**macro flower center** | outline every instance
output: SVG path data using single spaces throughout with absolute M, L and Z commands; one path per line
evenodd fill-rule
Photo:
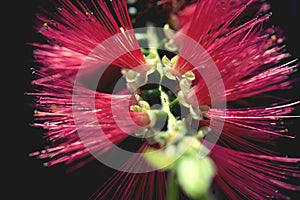
M 180 76 L 175 71 L 172 66 L 177 62 L 178 56 L 169 59 L 166 55 L 161 58 L 154 52 L 147 55 L 147 63 L 151 66 L 149 71 L 143 75 L 132 70 L 123 69 L 122 73 L 126 80 L 127 86 L 130 91 L 134 93 L 136 104 L 131 106 L 130 110 L 134 112 L 146 112 L 151 122 L 148 125 L 135 132 L 135 137 L 145 138 L 149 144 L 153 144 L 158 145 L 168 151 L 171 147 L 174 155 L 182 154 L 186 151 L 199 152 L 201 147 L 201 143 L 199 139 L 204 138 L 209 129 L 207 126 L 200 126 L 199 121 L 205 117 L 205 113 L 209 110 L 209 106 L 198 105 L 194 103 L 193 98 L 196 98 L 193 93 L 193 89 L 192 84 L 195 79 L 195 75 L 191 70 Z

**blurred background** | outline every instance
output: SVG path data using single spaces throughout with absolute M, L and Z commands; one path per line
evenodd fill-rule
M 33 99 L 23 94 L 32 90 L 30 83 L 33 77 L 30 68 L 34 66 L 32 54 L 33 48 L 27 43 L 36 40 L 36 35 L 33 29 L 35 18 L 35 13 L 40 5 L 49 6 L 44 0 L 31 0 L 25 1 L 14 2 L 14 9 L 9 11 L 6 17 L 10 17 L 11 14 L 16 15 L 16 19 L 7 26 L 3 25 L 3 31 L 13 36 L 10 45 L 11 48 L 5 50 L 11 56 L 10 63 L 13 76 L 8 77 L 12 83 L 13 89 L 7 85 L 3 85 L 16 95 L 13 99 L 13 108 L 10 112 L 14 114 L 5 116 L 12 123 L 5 133 L 11 137 L 7 142 L 8 147 L 4 154 L 9 158 L 1 163 L 9 168 L 9 177 L 4 183 L 12 189 L 9 193 L 10 199 L 29 199 L 33 200 L 38 199 L 88 199 L 97 189 L 101 184 L 101 182 L 111 175 L 113 171 L 109 171 L 98 162 L 92 163 L 83 168 L 71 173 L 66 172 L 67 166 L 57 166 L 49 168 L 43 166 L 43 161 L 28 157 L 28 154 L 36 150 L 42 149 L 47 144 L 43 137 L 43 131 L 29 126 L 33 121 L 32 114 L 33 110 L 30 106 Z M 299 23 L 300 19 L 299 0 L 269 0 L 268 2 L 271 6 L 273 14 L 269 23 L 282 28 L 286 37 L 287 50 L 295 57 L 300 58 L 300 40 Z M 299 149 L 299 138 L 292 143 L 282 143 L 282 150 L 288 153 L 296 156 L 300 156 Z M 300 99 L 299 94 L 300 90 L 299 83 L 296 83 L 293 91 L 288 93 L 291 98 Z M 296 132 L 300 129 L 299 123 L 294 123 L 290 128 Z M 296 193 L 292 199 L 297 199 Z M 138 13 L 140 7 L 136 7 Z M 299 73 L 296 76 L 300 78 Z M 142 8 L 145 4 L 140 5 Z M 2 40 L 6 40 L 5 36 Z

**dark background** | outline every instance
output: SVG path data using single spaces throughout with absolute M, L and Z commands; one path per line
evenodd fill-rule
M 112 173 L 104 168 L 97 162 L 90 164 L 83 168 L 71 173 L 66 172 L 67 166 L 60 166 L 49 168 L 43 167 L 42 161 L 27 156 L 31 152 L 43 148 L 46 143 L 43 138 L 43 131 L 30 127 L 30 125 L 33 121 L 32 113 L 33 111 L 29 105 L 33 100 L 23 93 L 31 90 L 30 82 L 33 78 L 30 68 L 33 67 L 32 58 L 32 48 L 26 43 L 35 40 L 35 36 L 33 31 L 34 17 L 38 5 L 44 4 L 45 1 L 39 0 L 28 1 L 10 2 L 15 5 L 5 6 L 5 17 L 3 18 L 2 31 L 6 35 L 2 37 L 2 44 L 8 42 L 8 47 L 2 46 L 4 50 L 3 59 L 10 61 L 2 68 L 8 68 L 10 72 L 3 72 L 3 98 L 5 102 L 2 105 L 4 110 L 8 111 L 4 116 L 3 129 L 2 134 L 9 136 L 9 139 L 2 141 L 3 154 L 2 167 L 5 167 L 3 176 L 8 178 L 4 179 L 5 190 L 8 194 L 10 199 L 87 199 L 101 185 L 101 181 L 107 178 Z M 288 51 L 295 57 L 300 58 L 300 40 L 299 23 L 300 19 L 299 14 L 299 0 L 270 0 L 269 2 L 272 6 L 273 15 L 271 19 L 271 23 L 282 28 L 287 38 L 286 42 Z M 299 155 L 298 140 L 290 145 L 286 144 L 282 147 L 286 152 L 290 152 Z M 299 99 L 299 84 L 297 84 L 292 94 Z M 297 131 L 299 127 L 298 122 L 291 128 Z M 297 199 L 296 196 L 291 199 Z

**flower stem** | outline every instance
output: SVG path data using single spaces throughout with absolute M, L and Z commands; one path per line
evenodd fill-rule
M 169 174 L 168 181 L 167 196 L 167 200 L 179 200 L 179 190 L 177 182 L 176 170 L 172 169 Z
M 174 110 L 176 107 L 177 105 L 178 107 L 179 103 L 178 98 L 175 98 L 169 105 L 171 111 L 175 111 Z

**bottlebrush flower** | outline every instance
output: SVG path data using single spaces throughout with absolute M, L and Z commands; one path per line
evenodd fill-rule
M 36 79 L 32 82 L 36 90 L 29 94 L 36 97 L 34 114 L 36 121 L 33 125 L 47 130 L 46 135 L 51 144 L 48 148 L 29 154 L 49 161 L 44 164 L 50 166 L 58 164 L 73 164 L 76 169 L 94 159 L 109 161 L 120 170 L 104 184 L 92 197 L 99 199 L 109 197 L 116 199 L 170 199 L 179 199 L 178 185 L 191 199 L 210 197 L 210 189 L 212 182 L 216 183 L 230 199 L 264 199 L 268 198 L 287 199 L 287 195 L 278 191 L 282 189 L 298 191 L 300 187 L 287 182 L 290 177 L 300 178 L 298 165 L 300 159 L 284 157 L 268 146 L 274 145 L 277 139 L 295 137 L 287 133 L 283 123 L 283 119 L 300 117 L 292 114 L 299 102 L 278 101 L 269 105 L 255 104 L 257 97 L 271 91 L 289 89 L 293 81 L 288 78 L 297 67 L 297 61 L 290 58 L 283 45 L 284 38 L 278 28 L 263 28 L 270 15 L 265 13 L 267 8 L 265 4 L 253 19 L 243 21 L 241 17 L 248 7 L 255 4 L 261 6 L 262 2 L 258 0 L 203 0 L 186 8 L 177 15 L 181 28 L 176 34 L 165 25 L 166 39 L 162 40 L 168 50 L 172 51 L 172 58 L 159 51 L 159 39 L 151 27 L 146 28 L 147 33 L 134 33 L 125 0 L 117 1 L 94 0 L 86 4 L 81 1 L 58 1 L 56 14 L 45 11 L 43 15 L 38 15 L 37 29 L 49 42 L 48 44 L 32 43 L 37 49 L 34 54 L 37 65 L 35 71 Z M 137 153 L 123 158 L 114 156 L 119 155 L 117 145 L 130 136 L 140 137 L 144 144 L 138 147 Z M 150 43 L 150 49 L 140 47 L 137 34 Z M 251 107 L 240 104 L 241 100 L 251 102 Z M 123 81 L 125 87 L 119 87 L 119 80 Z

